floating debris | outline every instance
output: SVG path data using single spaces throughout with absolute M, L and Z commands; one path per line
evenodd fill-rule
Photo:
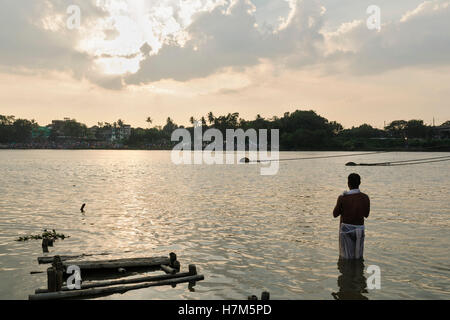
M 39 235 L 26 235 L 28 236 L 19 237 L 16 241 L 20 242 L 32 240 L 40 240 L 45 239 L 52 240 L 49 242 L 53 243 L 53 240 L 57 240 L 59 239 L 63 240 L 70 237 L 63 234 L 59 234 L 54 230 L 51 231 L 51 232 L 46 229 L 45 228 L 43 233 Z

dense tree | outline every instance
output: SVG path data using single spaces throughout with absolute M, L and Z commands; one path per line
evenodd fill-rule
M 407 122 L 405 129 L 405 134 L 407 138 L 423 138 L 427 137 L 430 133 L 431 132 L 431 128 L 425 125 L 424 124 L 423 120 L 411 120 Z
M 162 129 L 166 134 L 171 135 L 173 131 L 177 129 L 178 127 L 170 117 L 168 117 L 166 121 L 166 125 Z
M 382 130 L 374 128 L 367 124 L 345 130 L 342 125 L 334 121 L 329 121 L 312 110 L 297 110 L 293 112 L 287 112 L 281 117 L 265 118 L 258 114 L 253 120 L 247 120 L 240 118 L 237 112 L 215 117 L 212 111 L 200 118 L 204 131 L 208 128 L 217 128 L 225 135 L 227 129 L 280 129 L 280 150 L 315 150 L 334 149 L 347 150 L 368 149 L 401 148 L 405 146 L 404 138 L 408 138 L 408 146 L 432 146 L 433 128 L 424 124 L 423 120 L 395 120 Z M 107 122 L 98 122 L 98 125 L 88 130 L 85 125 L 74 120 L 55 121 L 52 125 L 47 128 L 38 126 L 33 120 L 17 119 L 13 116 L 0 115 L 0 143 L 21 143 L 33 141 L 46 141 L 50 127 L 50 140 L 57 140 L 63 137 L 70 141 L 86 141 L 93 140 L 109 142 L 115 128 L 123 128 L 125 122 L 120 119 L 112 124 Z M 130 137 L 122 143 L 132 147 L 170 148 L 174 144 L 171 140 L 171 133 L 179 127 L 169 116 L 164 127 L 158 126 L 151 128 L 132 128 Z M 190 117 L 191 127 L 187 128 L 192 134 L 196 122 L 194 117 Z M 152 119 L 148 116 L 147 121 L 149 125 L 153 123 Z M 441 135 L 440 141 L 445 140 L 445 136 Z M 442 125 L 450 125 L 449 120 Z M 39 134 L 46 131 L 47 135 Z
M 358 127 L 353 127 L 350 129 L 342 130 L 340 133 L 341 136 L 351 138 L 373 138 L 382 137 L 386 134 L 383 130 L 377 129 L 367 124 L 364 124 Z
M 334 121 L 330 122 L 330 127 L 332 128 L 332 132 L 336 135 L 337 135 L 344 130 L 343 126 L 339 123 L 335 122 L 337 121 Z
M 30 140 L 32 135 L 32 131 L 36 124 L 34 120 L 28 121 L 30 120 L 21 119 L 19 119 L 15 121 L 13 125 L 14 129 L 14 137 L 16 142 L 26 142 Z
M 407 125 L 407 121 L 403 120 L 396 120 L 392 122 L 387 126 L 386 125 L 385 129 L 391 136 L 399 138 L 402 137 L 402 138 L 405 137 L 405 130 Z
M 215 120 L 215 118 L 212 112 L 209 112 L 207 116 L 209 124 L 213 124 Z
M 33 120 L 17 119 L 13 116 L 8 116 L 0 115 L 0 143 L 7 143 L 9 142 L 20 143 L 31 141 L 33 128 L 37 127 L 37 123 Z

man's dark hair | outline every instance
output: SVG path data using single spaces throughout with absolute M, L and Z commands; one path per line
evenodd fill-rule
M 359 187 L 361 183 L 361 178 L 358 174 L 354 173 L 353 173 L 349 175 L 348 179 L 348 183 L 351 188 L 355 189 L 359 188 Z

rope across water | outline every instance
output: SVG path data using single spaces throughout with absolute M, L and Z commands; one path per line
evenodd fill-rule
M 352 162 L 347 163 L 346 166 L 401 166 L 406 165 L 421 164 L 439 162 L 450 161 L 450 154 L 449 156 L 431 157 L 430 158 L 414 159 L 398 161 L 383 162 L 377 163 L 361 163 L 357 164 Z
M 419 159 L 415 159 L 394 161 L 373 163 L 358 163 L 350 162 L 345 165 L 348 166 L 398 166 L 418 164 L 432 163 L 439 162 L 450 161 L 450 155 L 447 156 L 433 157 Z M 303 157 L 283 159 L 257 160 L 251 160 L 247 158 L 241 159 L 241 162 L 250 163 L 261 163 L 276 162 L 289 161 L 308 160 L 346 157 L 361 156 L 379 154 L 391 152 L 392 151 L 379 151 L 377 152 L 371 152 L 351 154 L 339 155 L 320 156 L 310 157 Z
M 242 162 L 251 163 L 274 162 L 288 161 L 301 160 L 311 160 L 316 159 L 337 158 L 346 157 L 359 156 L 368 155 L 386 153 L 391 151 L 381 151 L 377 152 L 370 152 L 354 154 L 336 155 L 325 156 L 307 157 L 292 158 L 284 159 L 280 159 L 260 160 L 252 160 L 244 161 L 242 160 L 247 159 L 249 158 L 244 158 L 240 161 Z

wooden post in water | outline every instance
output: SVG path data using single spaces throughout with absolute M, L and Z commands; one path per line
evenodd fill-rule
M 63 278 L 64 268 L 60 257 L 59 256 L 55 256 L 54 258 L 53 267 L 55 270 L 55 276 L 56 282 L 55 280 L 56 291 L 61 291 L 61 290 L 63 283 Z
M 169 261 L 170 259 L 169 267 L 172 271 L 173 269 L 173 274 L 175 274 L 180 271 L 180 264 L 177 260 L 177 256 L 175 253 L 171 252 L 169 255 Z M 172 288 L 175 288 L 177 284 L 175 283 L 171 284 Z
M 266 300 L 264 301 L 270 300 L 270 293 L 265 291 L 266 292 L 262 292 L 261 299 L 262 300 Z
M 48 286 L 48 292 L 56 292 L 56 271 L 54 267 L 51 267 L 47 269 L 47 274 L 48 280 L 47 278 Z
M 170 263 L 171 267 L 173 264 L 177 259 L 177 255 L 175 253 L 171 252 L 169 255 Z
M 181 266 L 178 260 L 177 259 L 177 255 L 173 252 L 169 254 L 170 263 L 169 266 L 174 269 L 177 271 L 175 272 L 179 272 L 181 268 Z
M 181 266 L 179 261 L 177 260 L 176 260 L 173 265 L 172 267 L 177 271 L 175 272 L 180 272 Z
M 193 265 L 189 265 L 189 274 L 192 275 L 197 275 L 197 270 L 196 266 L 192 264 Z
M 49 252 L 48 247 L 49 243 L 48 245 L 48 240 L 47 238 L 43 238 L 42 243 L 42 245 L 43 253 L 47 253 Z
M 190 276 L 191 275 L 197 275 L 197 269 L 195 265 L 192 264 L 188 266 Z M 196 282 L 194 281 L 190 281 L 188 285 L 188 289 L 191 291 L 195 291 L 194 288 L 196 286 Z

